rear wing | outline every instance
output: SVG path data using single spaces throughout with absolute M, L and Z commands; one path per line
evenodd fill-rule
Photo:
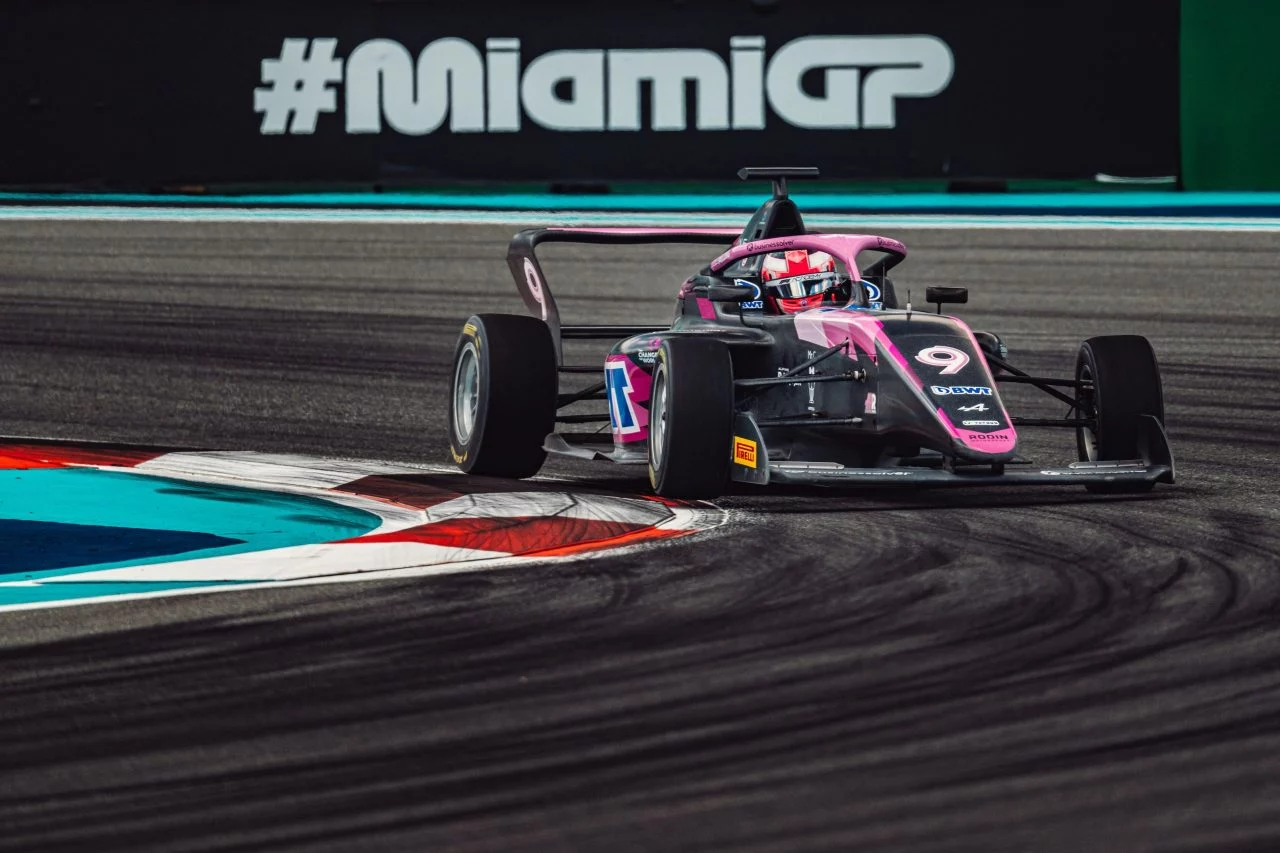
M 615 245 L 654 244 L 700 244 L 723 247 L 730 246 L 741 236 L 741 230 L 732 228 L 696 229 L 651 228 L 566 228 L 526 229 L 516 234 L 509 243 L 507 261 L 518 291 L 529 311 L 543 320 L 550 327 L 555 345 L 558 366 L 563 364 L 562 339 L 620 339 L 643 333 L 662 330 L 667 326 L 595 325 L 562 326 L 556 303 L 536 255 L 538 244 L 550 242 Z

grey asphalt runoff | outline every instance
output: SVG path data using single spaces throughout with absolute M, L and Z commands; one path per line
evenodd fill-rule
M 1140 499 L 1092 496 L 1077 488 L 924 492 L 740 491 L 722 500 L 733 523 L 703 537 L 616 556 L 443 577 L 201 595 L 0 615 L 0 851 L 696 850 L 1095 851 L 1280 849 L 1280 334 L 1280 237 L 1271 234 L 900 230 L 913 253 L 894 280 L 921 305 L 927 284 L 968 285 L 972 326 L 1003 333 L 1016 363 L 1036 374 L 1070 372 L 1081 339 L 1111 332 L 1149 335 L 1161 360 L 1179 484 Z M 69 223 L 0 224 L 0 434 L 444 462 L 448 367 L 460 323 L 473 311 L 522 311 L 502 258 L 512 228 L 432 225 Z M 676 289 L 705 248 L 549 248 L 547 274 L 569 320 L 625 323 L 669 319 Z M 546 472 L 620 490 L 643 490 L 643 469 L 551 462 Z M 1048 463 L 1074 459 L 1070 435 L 1028 432 L 1024 449 Z M 1017 414 L 1059 416 L 1061 408 L 1020 387 L 1008 392 Z

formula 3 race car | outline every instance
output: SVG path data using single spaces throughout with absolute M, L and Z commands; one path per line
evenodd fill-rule
M 905 245 L 887 237 L 809 232 L 787 190 L 787 178 L 815 176 L 816 169 L 785 167 L 740 170 L 740 177 L 772 179 L 773 193 L 743 229 L 546 228 L 521 231 L 509 243 L 508 264 L 530 315 L 480 314 L 467 319 L 455 351 L 449 423 L 453 461 L 468 473 L 513 478 L 532 477 L 550 454 L 647 466 L 654 492 L 669 498 L 711 498 L 724 492 L 730 482 L 925 486 L 1075 483 L 1097 493 L 1139 493 L 1174 480 L 1174 464 L 1165 433 L 1162 385 L 1154 351 L 1144 337 L 1125 335 L 1090 337 L 1079 348 L 1074 377 L 1034 377 L 1011 365 L 1001 339 L 941 313 L 943 304 L 967 302 L 965 288 L 928 287 L 926 298 L 937 314 L 901 306 L 888 272 L 907 256 Z M 694 243 L 728 247 L 681 286 L 671 326 L 564 325 L 534 250 L 546 242 L 609 244 Z M 1056 427 L 1075 431 L 1079 462 L 1041 468 L 1018 455 L 1018 427 Z M 1069 407 L 1061 419 L 1010 417 L 999 386 L 1015 383 L 1032 385 Z M 563 340 L 614 340 L 602 364 L 564 364 Z M 589 374 L 591 385 L 567 391 L 561 379 Z M 589 401 L 607 404 L 606 412 L 568 413 Z M 786 266 L 805 258 L 822 260 L 792 276 Z M 598 423 L 594 432 L 557 429 Z

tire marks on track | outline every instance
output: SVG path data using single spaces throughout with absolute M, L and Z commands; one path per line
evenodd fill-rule
M 1180 485 L 1141 500 L 1094 497 L 1073 489 L 925 493 L 737 492 L 721 501 L 739 520 L 733 527 L 652 551 L 510 573 L 229 595 L 115 609 L 86 608 L 74 625 L 33 613 L 8 616 L 0 659 L 0 726 L 10 733 L 0 791 L 1 849 L 107 849 L 280 850 L 414 849 L 1059 850 L 1271 849 L 1280 844 L 1276 756 L 1280 747 L 1280 513 L 1276 508 L 1280 442 L 1264 415 L 1278 404 L 1280 344 L 1255 317 L 1280 312 L 1280 254 L 1264 235 L 927 231 L 901 234 L 913 251 L 898 288 L 967 283 L 973 291 L 965 318 L 1002 333 L 1020 362 L 1036 373 L 1070 370 L 1077 341 L 1094 334 L 1134 332 L 1151 336 L 1162 363 Z M 8 223 L 0 231 L 10 268 L 0 285 L 0 305 L 15 306 L 14 344 L 0 340 L 5 431 L 78 432 L 125 440 L 444 460 L 442 401 L 454 328 L 441 313 L 521 309 L 500 257 L 509 228 L 461 227 Z M 590 295 L 598 323 L 661 319 L 694 254 L 684 249 L 619 251 L 599 276 L 596 250 L 557 249 L 547 275 L 562 301 Z M 189 321 L 183 344 L 202 355 L 179 371 L 156 360 L 150 342 L 119 351 L 108 326 L 157 294 L 127 281 L 159 240 L 182 251 L 155 261 L 155 275 L 185 282 L 166 294 Z M 95 314 L 57 316 L 38 297 L 63 276 L 98 281 Z M 548 471 L 612 491 L 643 488 L 634 471 L 557 463 Z M 1070 436 L 1028 436 L 1028 451 L 1045 462 L 1071 457 Z M 348 340 L 370 345 L 336 347 L 306 324 L 321 315 Z M 297 325 L 283 314 L 250 336 L 259 307 L 297 307 Z

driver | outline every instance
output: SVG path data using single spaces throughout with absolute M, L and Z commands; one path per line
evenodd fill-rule
M 835 259 L 829 253 L 801 249 L 770 253 L 764 258 L 761 270 L 762 287 L 769 306 L 775 313 L 791 314 L 817 307 L 848 304 L 852 295 L 852 286 L 849 278 L 837 271 Z

